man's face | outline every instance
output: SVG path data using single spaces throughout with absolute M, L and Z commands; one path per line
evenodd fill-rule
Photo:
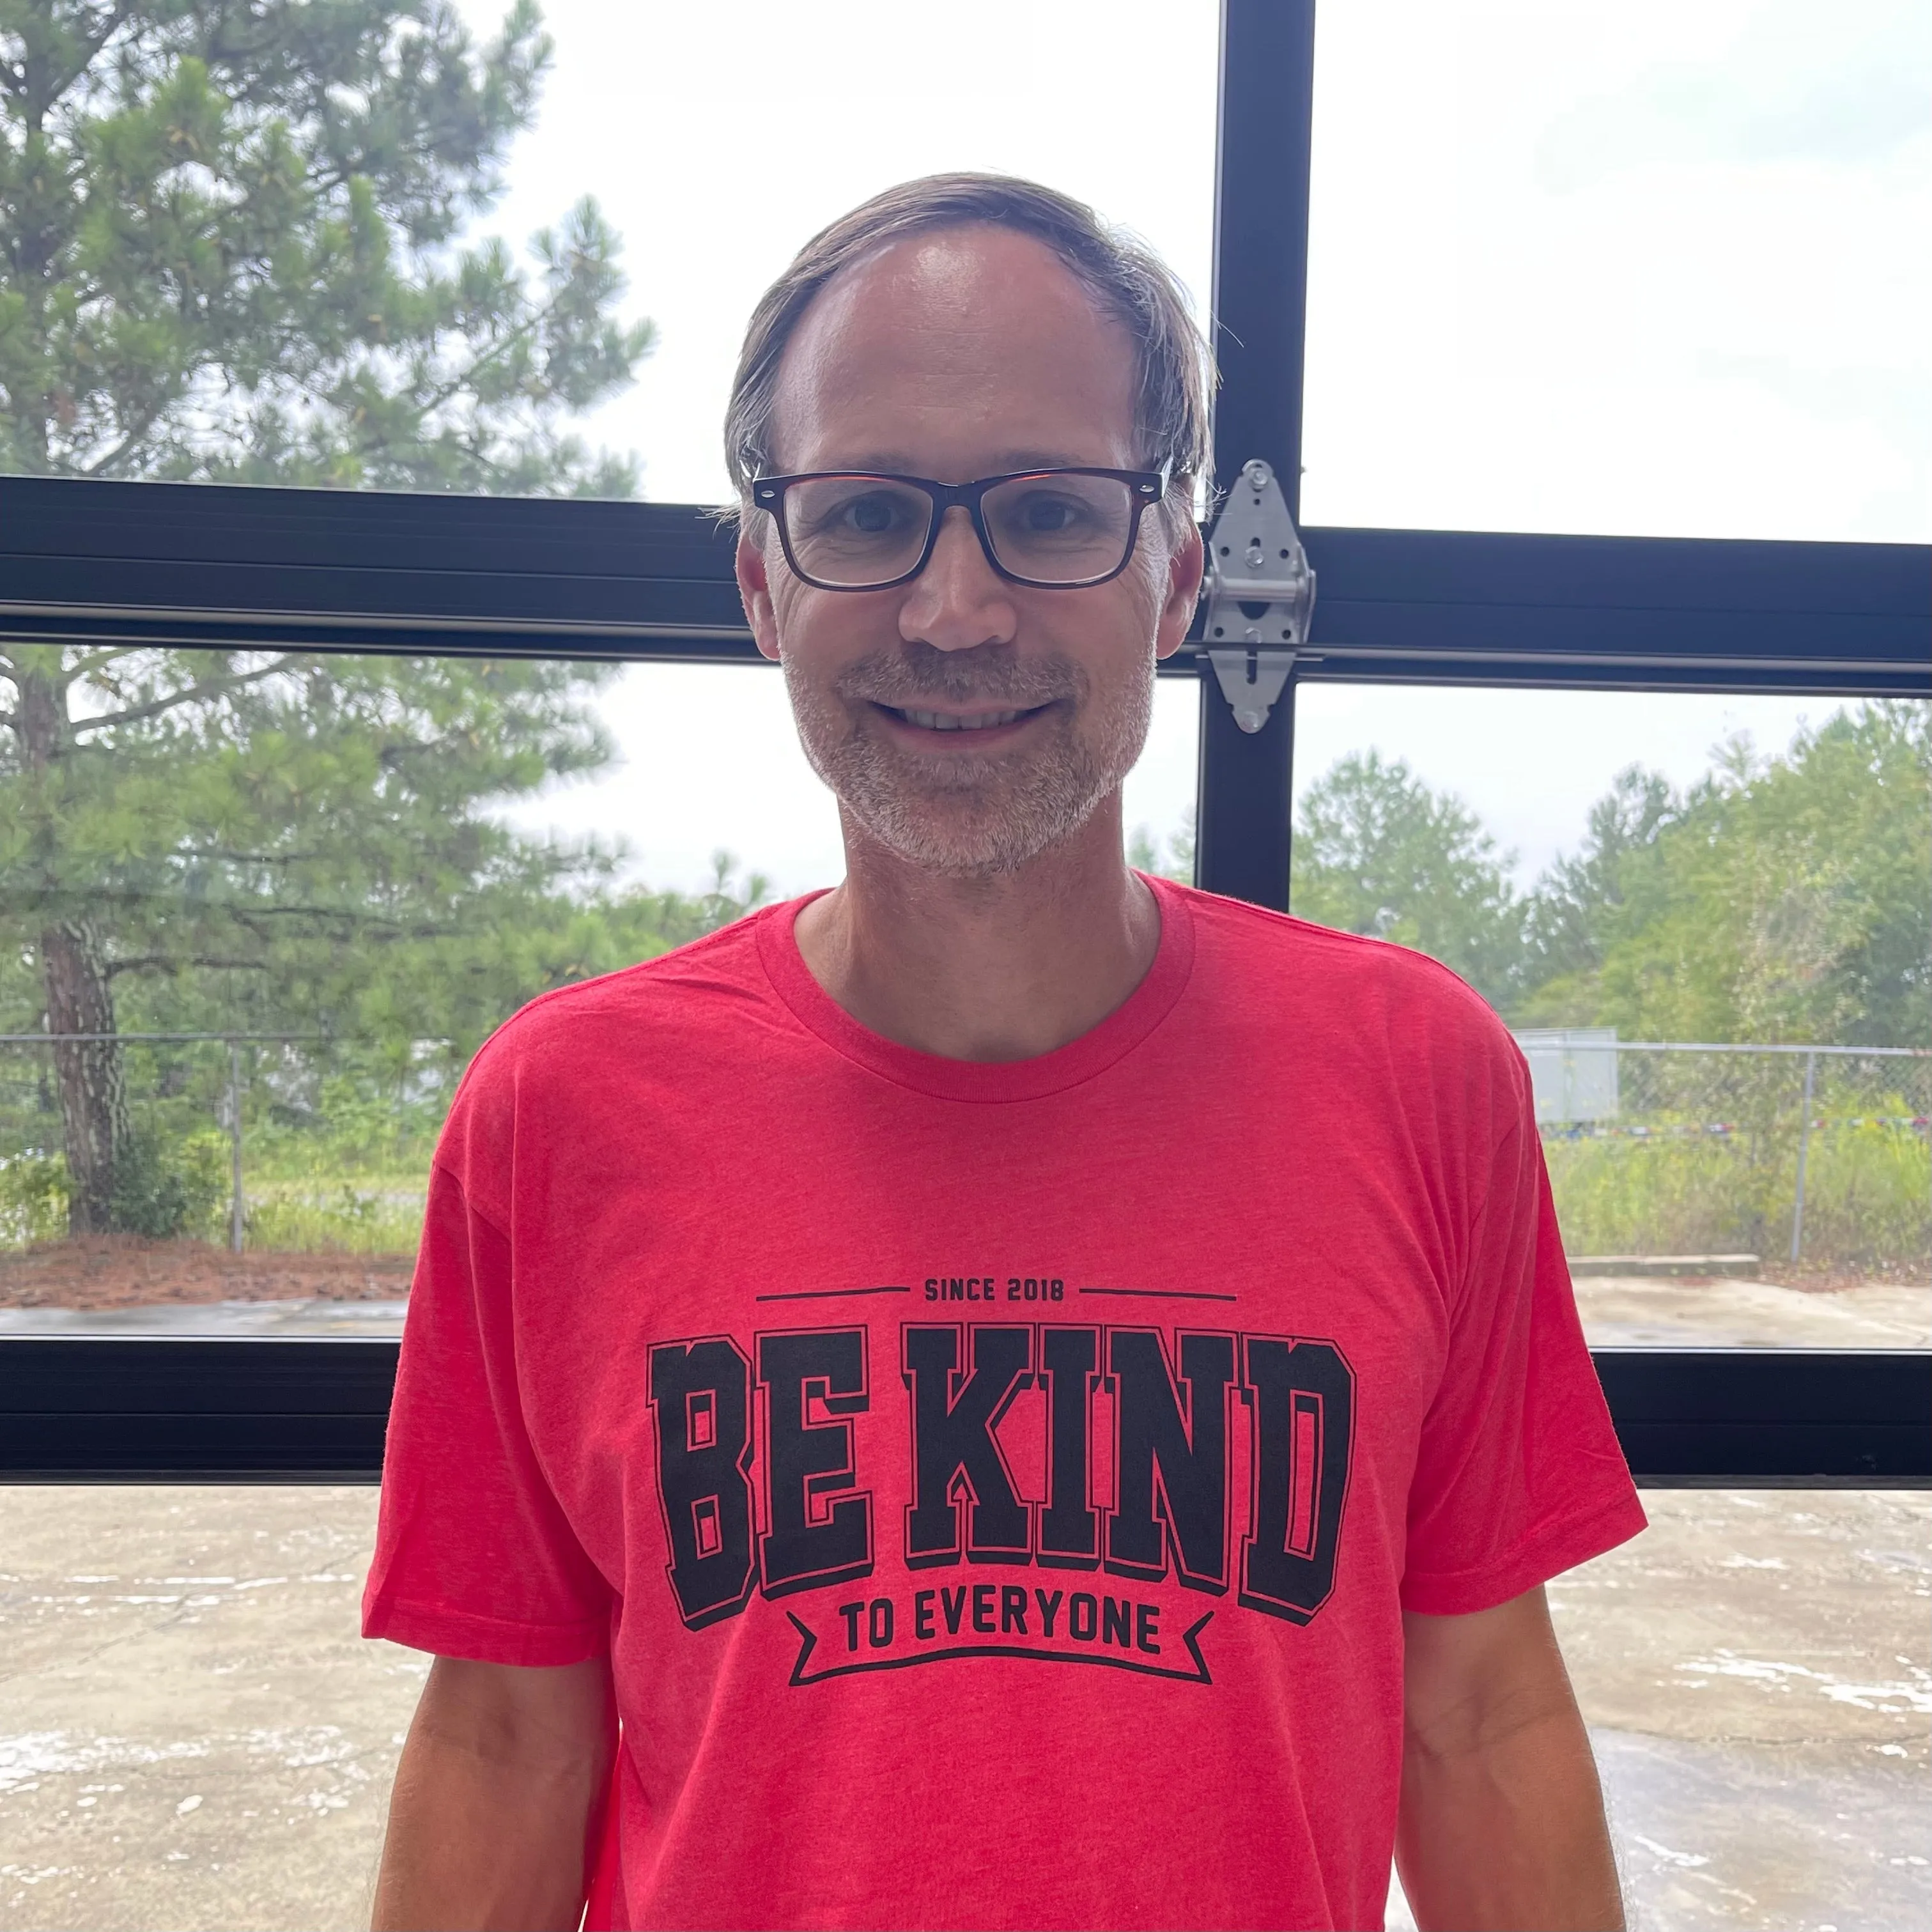
M 1173 545 L 1150 509 L 1128 568 L 1108 584 L 1072 590 L 1018 586 L 993 571 L 963 510 L 947 512 L 926 569 L 909 584 L 871 592 L 826 591 L 805 584 L 788 568 L 769 517 L 754 516 L 738 548 L 738 577 L 758 648 L 782 664 L 802 742 L 811 763 L 867 833 L 921 868 L 955 876 L 986 876 L 1018 868 L 1078 829 L 1120 783 L 1144 746 L 1150 714 L 1154 661 L 1179 646 L 1190 619 L 1202 567 L 1198 535 Z M 781 363 L 775 434 L 782 472 L 856 471 L 914 475 L 953 483 L 1040 466 L 1140 467 L 1132 429 L 1136 359 L 1130 342 L 1049 250 L 1029 237 L 976 226 L 921 235 L 889 246 L 831 283 L 805 314 Z

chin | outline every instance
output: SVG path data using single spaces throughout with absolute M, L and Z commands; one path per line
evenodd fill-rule
M 1079 831 L 1111 788 L 1058 770 L 1026 774 L 1035 782 L 976 788 L 957 785 L 934 791 L 904 783 L 896 787 L 857 786 L 840 794 L 848 810 L 874 840 L 920 871 L 958 879 L 994 878 L 1018 872 Z
M 874 842 L 917 871 L 949 878 L 992 880 L 1018 872 L 1079 832 L 1137 758 L 1145 736 L 1146 710 L 1130 708 L 1096 734 L 1065 726 L 1047 743 L 1003 755 L 925 758 L 908 754 L 864 728 L 860 722 L 810 704 L 797 706 L 800 735 L 808 760 L 850 816 Z

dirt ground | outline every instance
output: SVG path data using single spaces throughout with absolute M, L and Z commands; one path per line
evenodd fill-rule
M 356 1608 L 375 1524 L 374 1489 L 0 1488 L 0 1927 L 6 1932 L 120 1932 L 120 1928 L 347 1928 L 364 1924 L 395 1755 L 427 1666 L 418 1654 L 358 1639 Z M 1552 1584 L 1554 1615 L 1595 1744 L 1637 1932 L 1912 1932 L 1932 1923 L 1924 1798 L 1932 1690 L 1927 1610 L 1932 1596 L 1932 1495 L 1754 1491 L 1650 1492 L 1648 1532 Z M 1390 1926 L 1413 1923 L 1392 1899 Z
M 292 1300 L 308 1298 L 339 1302 L 395 1299 L 406 1294 L 412 1263 L 410 1256 L 318 1252 L 281 1253 L 248 1251 L 238 1254 L 196 1240 L 146 1241 L 126 1236 L 86 1237 L 0 1255 L 0 1308 L 112 1309 L 167 1304 Z

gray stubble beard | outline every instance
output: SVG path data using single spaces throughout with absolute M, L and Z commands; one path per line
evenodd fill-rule
M 1064 657 L 1021 662 L 1010 654 L 942 653 L 922 645 L 871 656 L 847 668 L 829 689 L 813 686 L 788 656 L 782 660 L 795 720 L 808 762 L 852 817 L 874 839 L 916 868 L 951 878 L 989 879 L 1019 871 L 1080 830 L 1138 759 L 1151 724 L 1153 661 L 1092 709 L 1092 681 L 1082 667 Z M 900 752 L 860 723 L 867 702 L 904 706 L 937 698 L 1009 710 L 1061 704 L 1046 745 L 1027 752 L 927 760 Z

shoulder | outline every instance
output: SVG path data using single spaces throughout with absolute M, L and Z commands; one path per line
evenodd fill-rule
M 704 938 L 631 967 L 554 989 L 534 998 L 500 1025 L 476 1052 L 458 1088 L 446 1137 L 507 1130 L 513 1119 L 575 1111 L 620 1085 L 640 1102 L 652 1089 L 688 1088 L 707 1075 L 740 1036 L 751 1044 L 761 1014 L 770 1017 L 776 1008 L 760 958 L 758 927 L 790 909 L 782 906 L 764 909 Z
M 767 993 L 759 956 L 758 928 L 787 908 L 765 909 L 676 949 L 626 968 L 553 989 L 531 1000 L 505 1021 L 486 1040 L 472 1064 L 471 1078 L 496 1077 L 521 1064 L 596 1047 L 616 1034 L 634 1042 L 640 1031 L 655 1032 L 714 1021 L 721 1010 L 760 999 Z
M 1165 889 L 1177 896 L 1194 922 L 1197 976 L 1202 992 L 1229 1018 L 1246 1015 L 1254 1027 L 1356 1059 L 1366 1058 L 1412 1077 L 1474 1076 L 1513 1094 L 1527 1089 L 1523 1060 L 1502 1018 L 1480 994 L 1440 961 L 1390 941 L 1339 931 L 1239 901 L 1177 885 Z
M 1507 1034 L 1494 1010 L 1466 982 L 1434 958 L 1392 942 L 1331 928 L 1250 904 L 1183 886 L 1166 888 L 1184 902 L 1196 926 L 1197 952 L 1211 970 L 1241 982 L 1266 988 L 1277 998 L 1292 988 L 1303 1000 L 1316 995 L 1354 1005 L 1388 1003 L 1448 1024 L 1471 1026 L 1480 1032 Z

